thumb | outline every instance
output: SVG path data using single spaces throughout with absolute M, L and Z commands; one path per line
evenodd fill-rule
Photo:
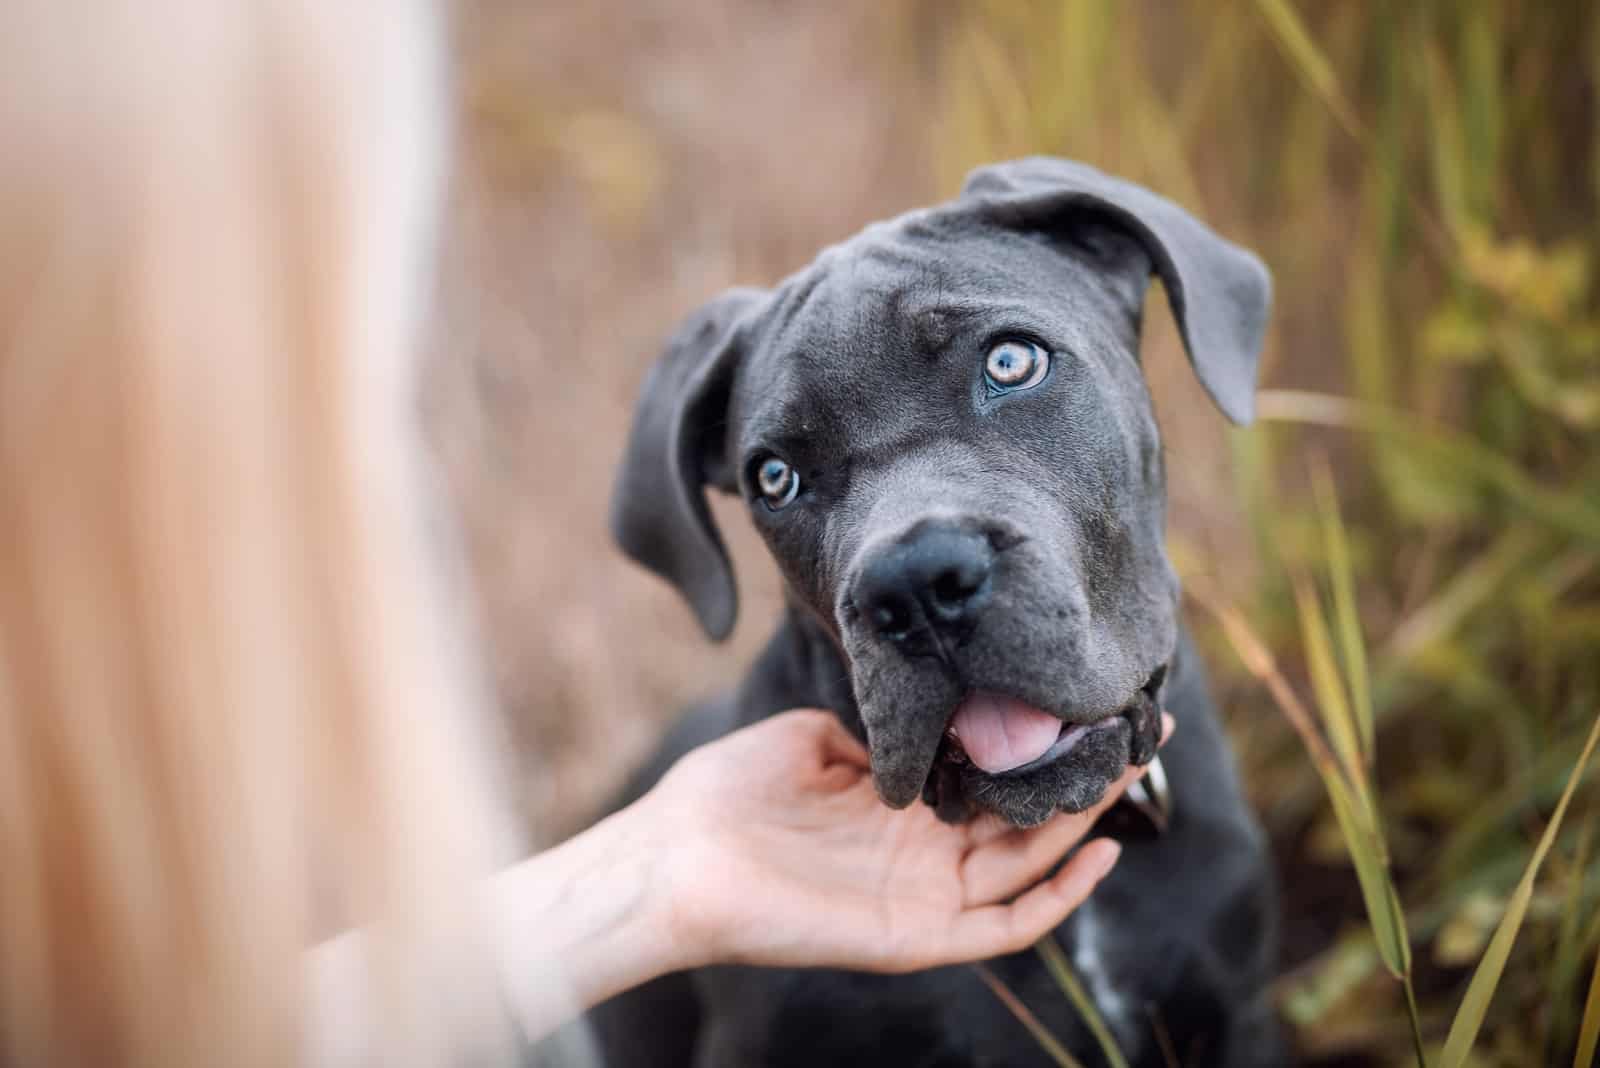
M 862 742 L 846 728 L 835 713 L 818 709 L 804 709 L 781 714 L 787 716 L 804 716 L 813 734 L 813 739 L 823 765 L 844 764 L 866 771 L 870 768 L 869 754 Z

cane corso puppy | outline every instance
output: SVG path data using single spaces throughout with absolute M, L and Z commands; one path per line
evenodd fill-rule
M 640 790 L 690 746 L 790 706 L 830 707 L 867 743 L 876 788 L 887 806 L 927 803 L 952 822 L 987 809 L 1022 827 L 1093 805 L 1126 765 L 1153 759 L 1163 706 L 1179 725 L 1162 758 L 1172 802 L 1165 832 L 1128 841 L 1117 869 L 1056 933 L 1130 1062 L 1145 1065 L 1268 1065 L 1282 1062 L 1278 1033 L 1265 990 L 1275 962 L 1275 907 L 1264 836 L 1244 802 L 1199 662 L 1179 620 L 1179 586 L 1164 550 L 1165 478 L 1161 442 L 1139 361 L 1140 321 L 1150 275 L 1160 277 L 1196 376 L 1230 420 L 1248 422 L 1271 285 L 1262 263 L 1159 195 L 1072 161 L 1032 158 L 978 169 L 955 200 L 869 227 L 772 289 L 736 289 L 708 303 L 679 329 L 645 383 L 614 498 L 613 530 L 626 553 L 679 588 L 712 638 L 724 638 L 736 618 L 735 580 L 704 495 L 708 487 L 741 497 L 786 581 L 787 614 L 738 693 L 690 714 L 634 789 Z M 968 966 L 897 976 L 724 967 L 669 977 L 604 1005 L 591 1016 L 611 1065 L 781 1066 L 1026 1066 L 1052 1062 Z M 1033 953 L 992 961 L 991 968 L 1087 1066 L 1102 1063 L 1098 1047 Z

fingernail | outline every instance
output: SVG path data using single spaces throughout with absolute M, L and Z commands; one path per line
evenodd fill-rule
M 1091 870 L 1095 881 L 1102 879 L 1109 873 L 1119 859 L 1122 847 L 1118 842 L 1108 838 L 1096 839 L 1098 844 L 1095 856 L 1091 858 Z

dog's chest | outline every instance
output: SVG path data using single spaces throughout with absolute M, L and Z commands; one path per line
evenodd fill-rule
M 714 968 L 695 977 L 706 1016 L 696 1068 L 784 1068 L 905 1066 L 909 1068 L 1031 1068 L 1055 1063 L 970 966 L 957 966 L 910 975 L 886 976 L 820 970 L 780 971 L 740 968 Z M 1028 952 L 988 964 L 995 976 L 1067 1047 L 1093 1063 L 1094 1042 L 1035 954 Z M 1063 929 L 1076 969 L 1098 997 L 1107 993 L 1112 981 L 1100 964 L 1101 942 L 1110 932 L 1097 928 L 1086 945 Z M 1111 988 L 1107 1006 L 1120 1042 L 1137 1038 L 1121 1017 L 1131 1001 Z
M 1073 918 L 1073 949 L 1071 955 L 1072 965 L 1089 998 L 1122 1047 L 1126 1049 L 1138 1040 L 1139 1032 L 1135 1020 L 1136 1006 L 1124 987 L 1114 980 L 1106 956 L 1104 919 L 1094 901 L 1090 899 L 1080 906 Z

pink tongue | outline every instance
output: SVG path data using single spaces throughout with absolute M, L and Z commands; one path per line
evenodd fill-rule
M 1063 725 L 1061 720 L 1015 699 L 984 694 L 974 694 L 963 701 L 956 711 L 950 728 L 972 762 L 986 773 L 997 773 L 1015 768 L 1041 757 L 1058 738 Z

